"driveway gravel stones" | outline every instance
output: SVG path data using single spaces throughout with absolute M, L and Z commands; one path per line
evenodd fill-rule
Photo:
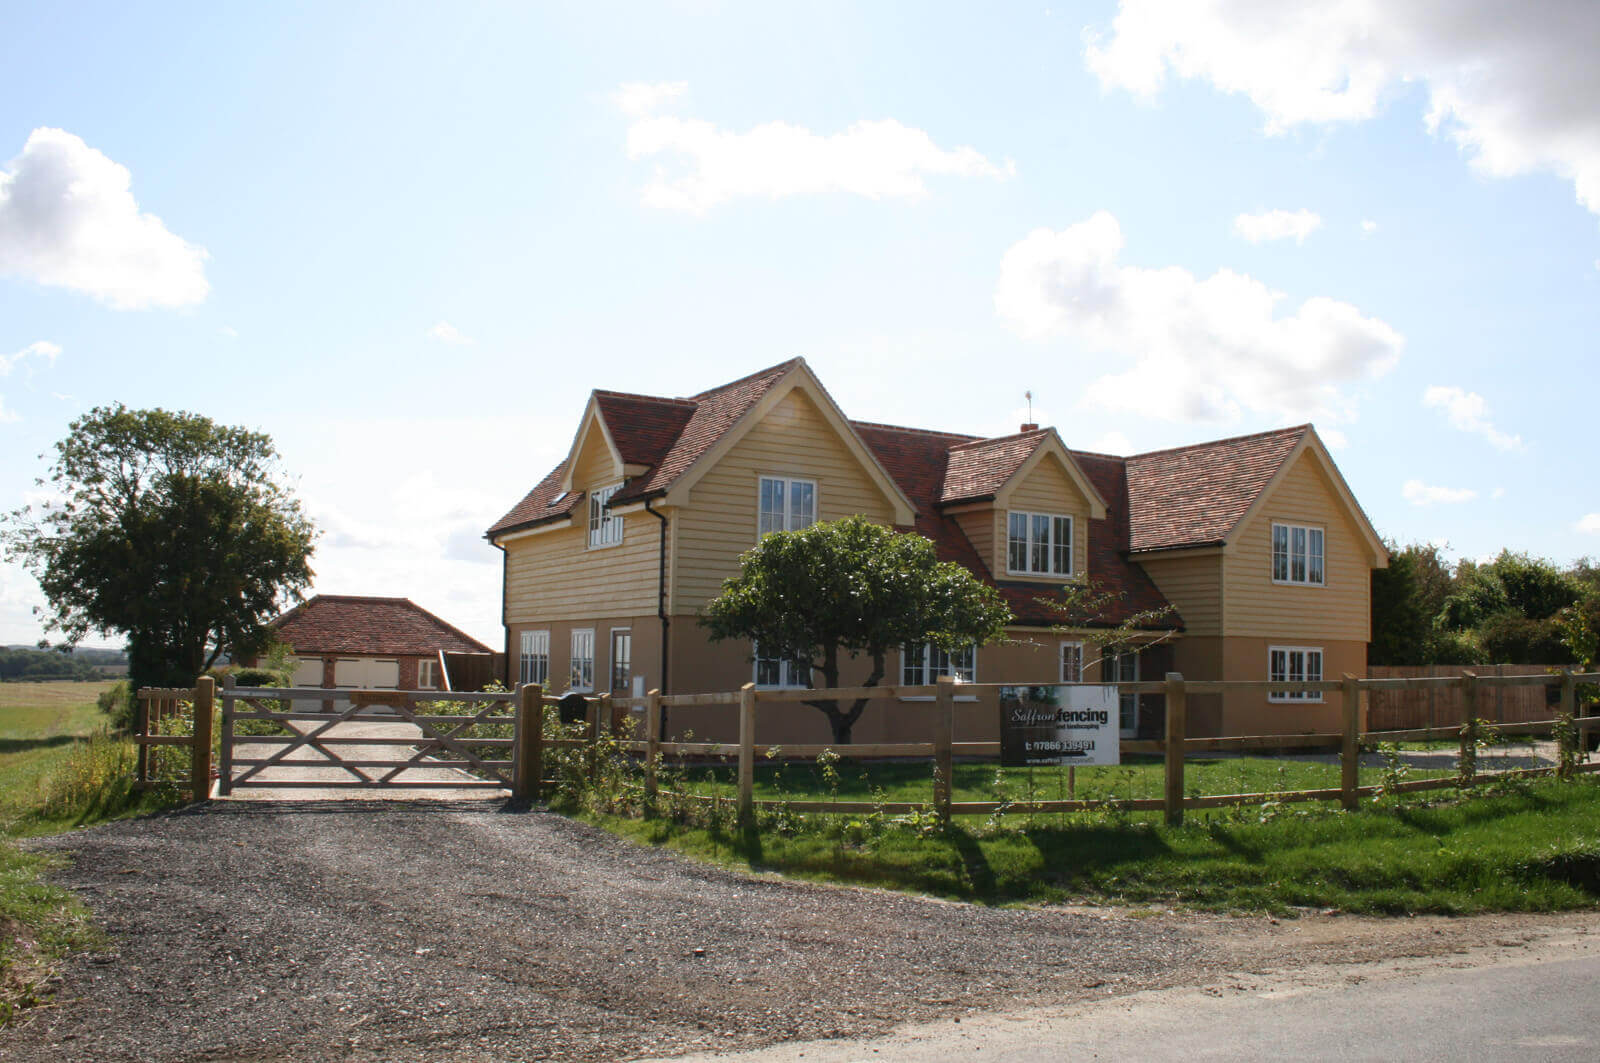
M 1167 919 L 1131 919 L 1081 911 L 989 909 L 882 892 L 795 883 L 707 868 L 665 851 L 642 848 L 549 813 L 510 811 L 502 802 L 228 802 L 43 839 L 36 845 L 72 856 L 57 880 L 82 895 L 108 933 L 107 951 L 69 960 L 53 1003 L 0 1037 L 0 1056 L 12 1061 L 209 1060 L 430 1060 L 611 1059 L 874 1033 L 902 1022 L 1032 1001 L 1081 999 L 1171 983 L 1205 965 L 1200 936 Z

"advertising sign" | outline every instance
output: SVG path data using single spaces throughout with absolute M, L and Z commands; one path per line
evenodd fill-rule
M 1116 685 L 1059 685 L 1002 687 L 999 694 L 1002 765 L 1006 766 L 1051 765 L 1115 765 L 1120 763 L 1118 696 Z

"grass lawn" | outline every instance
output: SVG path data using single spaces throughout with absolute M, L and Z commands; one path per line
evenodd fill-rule
M 1191 812 L 1185 826 L 1173 829 L 1137 816 L 1102 813 L 1011 817 L 996 826 L 971 817 L 946 830 L 872 821 L 872 817 L 810 817 L 799 832 L 784 832 L 776 822 L 746 834 L 603 816 L 591 820 L 625 837 L 673 847 L 703 859 L 801 877 L 911 891 L 988 904 L 1082 902 L 1173 904 L 1218 910 L 1261 910 L 1283 913 L 1306 906 L 1367 913 L 1538 911 L 1590 907 L 1600 903 L 1600 783 L 1587 776 L 1577 783 L 1531 782 L 1459 800 L 1446 790 L 1406 803 L 1370 803 L 1356 814 L 1306 805 Z
M 105 735 L 106 719 L 96 706 L 96 697 L 112 683 L 54 682 L 0 684 L 0 1026 L 4 1026 L 19 1009 L 36 1002 L 41 982 L 51 961 L 68 951 L 93 945 L 99 938 L 85 910 L 69 892 L 44 882 L 42 876 L 53 864 L 53 858 L 24 851 L 11 842 L 18 836 L 47 833 L 153 810 L 170 802 L 170 795 L 132 793 L 126 776 L 131 769 L 131 743 Z
M 1084 800 L 1159 798 L 1164 794 L 1164 765 L 1158 756 L 1131 756 L 1120 766 L 1077 768 L 1070 796 L 1068 768 L 997 769 L 993 763 L 957 763 L 954 768 L 953 801 L 1054 800 L 1072 796 Z M 1319 762 L 1311 758 L 1241 757 L 1190 757 L 1186 764 L 1185 791 L 1192 795 L 1263 793 L 1339 787 L 1341 771 L 1337 762 Z M 842 759 L 837 765 L 839 799 L 852 801 L 925 802 L 932 800 L 932 777 L 929 763 L 863 763 Z M 833 793 L 817 763 L 807 761 L 778 766 L 775 762 L 758 762 L 755 769 L 756 799 L 828 799 Z M 682 768 L 692 792 L 736 798 L 736 766 L 731 764 L 693 765 Z M 1453 757 L 1447 766 L 1409 768 L 1408 779 L 1421 779 L 1454 774 Z M 1381 782 L 1384 768 L 1364 765 L 1360 772 L 1363 786 Z M 1480 770 L 1490 770 L 1491 755 L 1485 752 Z

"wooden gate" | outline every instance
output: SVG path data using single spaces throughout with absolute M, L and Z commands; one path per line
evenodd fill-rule
M 514 694 L 307 688 L 244 688 L 228 685 L 222 690 L 219 794 L 226 795 L 236 788 L 445 788 L 512 789 L 517 722 Z M 283 769 L 316 769 L 328 778 L 306 778 L 307 772 Z

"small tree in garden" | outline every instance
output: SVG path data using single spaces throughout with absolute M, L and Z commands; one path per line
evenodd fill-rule
M 1061 587 L 1054 597 L 1040 597 L 1037 601 L 1061 617 L 1052 629 L 1061 634 L 1072 634 L 1087 628 L 1095 629 L 1095 639 L 1102 654 L 1140 653 L 1175 637 L 1178 632 L 1172 625 L 1177 612 L 1171 604 L 1127 613 L 1121 604 L 1126 594 L 1108 588 L 1100 581 L 1087 579 Z M 1112 622 L 1111 617 L 1125 613 L 1120 620 Z M 1090 665 L 1085 661 L 1085 672 Z
M 708 603 L 700 621 L 714 640 L 753 640 L 763 656 L 794 662 L 818 689 L 838 687 L 843 658 L 867 657 L 872 671 L 863 686 L 877 686 L 885 676 L 889 651 L 927 642 L 948 653 L 998 640 L 1013 617 L 998 593 L 957 563 L 938 561 L 933 543 L 922 536 L 896 532 L 857 516 L 834 522 L 818 523 L 797 531 L 770 533 L 741 558 L 741 573 L 725 581 L 719 596 Z M 836 698 L 820 697 L 806 702 L 826 714 L 836 742 L 846 744 L 869 699 L 857 698 L 844 710 Z
M 48 479 L 38 482 L 53 497 L 12 513 L 0 528 L 0 545 L 35 574 L 50 604 L 45 621 L 72 645 L 92 630 L 127 635 L 130 687 L 187 685 L 226 652 L 237 655 L 263 649 L 269 637 L 268 623 L 289 597 L 309 585 L 315 530 L 279 476 L 276 452 L 268 436 L 189 413 L 132 409 L 119 405 L 94 409 L 71 423 L 68 436 L 56 444 L 57 455 Z

